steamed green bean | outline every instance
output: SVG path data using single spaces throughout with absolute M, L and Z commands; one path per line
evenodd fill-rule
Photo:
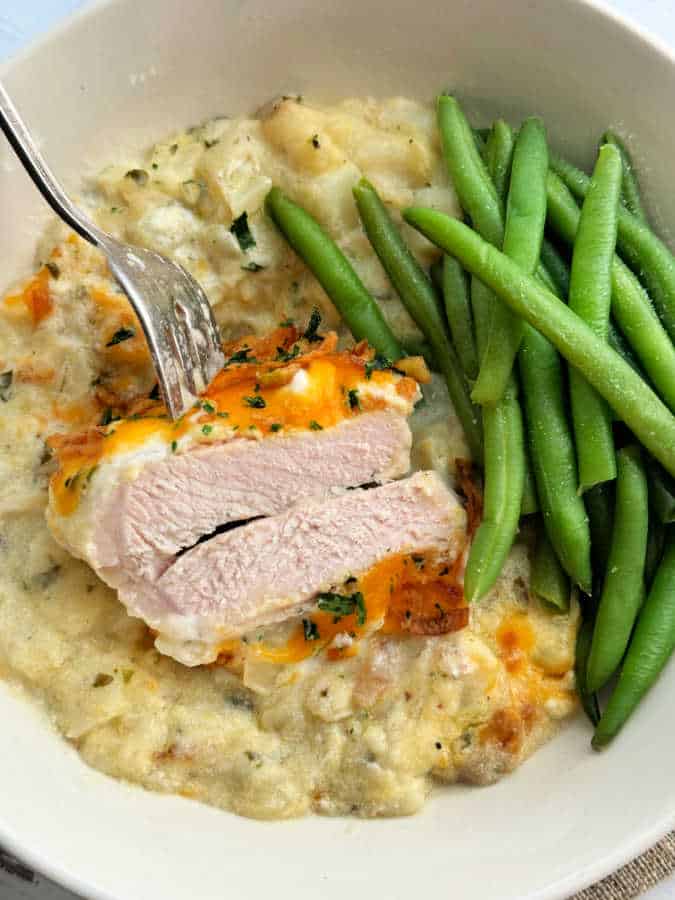
M 580 216 L 573 251 L 568 302 L 571 309 L 584 320 L 600 339 L 607 341 L 611 295 L 611 270 L 616 240 L 617 218 L 622 172 L 620 154 L 612 146 L 602 146 Z M 578 459 L 580 488 L 582 492 L 597 484 L 615 479 L 616 467 L 611 413 L 607 404 L 577 370 L 573 369 L 569 372 L 571 408 Z
M 510 260 L 462 223 L 434 210 L 422 208 L 410 208 L 404 211 L 404 219 L 444 250 L 457 258 L 462 265 L 498 294 L 509 306 L 552 342 L 562 354 L 604 398 L 640 441 L 662 464 L 671 474 L 675 474 L 675 418 L 657 396 L 630 366 L 563 303 L 539 284 L 536 280 L 525 274 Z

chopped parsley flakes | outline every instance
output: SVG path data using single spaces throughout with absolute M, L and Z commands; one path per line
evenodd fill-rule
M 300 352 L 300 348 L 298 344 L 294 344 L 290 350 L 286 350 L 284 347 L 278 346 L 276 352 L 275 361 L 279 361 L 288 362 L 296 358 Z
M 212 414 L 215 413 L 215 408 L 210 401 L 202 401 L 201 408 L 208 413 Z
M 316 431 L 323 430 L 323 426 L 322 426 L 315 420 L 311 420 L 309 423 L 309 428 L 312 430 Z
M 239 363 L 239 364 L 256 362 L 256 358 L 249 356 L 252 350 L 248 347 L 245 347 L 240 350 L 235 352 L 224 364 L 224 368 L 233 363 Z
M 135 329 L 122 327 L 115 332 L 110 340 L 105 346 L 107 347 L 111 347 L 130 339 L 135 336 Z
M 360 591 L 352 594 L 345 595 L 333 592 L 325 592 L 319 594 L 317 604 L 319 609 L 325 612 L 333 613 L 336 622 L 343 617 L 356 613 L 358 626 L 365 624 L 366 618 L 366 607 L 363 595 Z
M 10 398 L 10 393 L 13 380 L 13 371 L 10 370 L 0 373 L 0 400 L 7 403 Z
M 270 428 L 270 430 L 274 433 L 275 433 L 281 430 L 283 426 L 282 425 L 281 423 L 273 423 Z
M 201 430 L 204 435 L 209 435 L 213 431 L 213 427 L 208 424 L 204 424 L 206 425 L 203 425 Z
M 360 409 L 361 407 L 358 390 L 354 388 L 348 391 L 348 401 L 350 409 Z
M 318 640 L 320 636 L 316 623 L 309 619 L 303 619 L 302 621 L 305 641 L 311 641 Z
M 171 449 L 172 453 L 175 453 L 177 449 L 178 445 L 177 441 L 175 440 L 174 439 L 171 443 Z
M 148 172 L 142 169 L 136 168 L 130 170 L 125 173 L 125 177 L 130 179 L 140 186 L 146 186 L 148 179 Z
M 321 323 L 321 315 L 318 308 L 314 307 L 312 311 L 308 325 L 303 335 L 304 338 L 311 343 L 323 340 L 323 338 L 317 333 Z
M 266 407 L 266 403 L 264 398 L 259 395 L 254 396 L 246 396 L 243 398 L 245 405 L 254 408 L 261 409 Z
M 393 368 L 393 362 L 386 357 L 379 353 L 366 363 L 365 370 L 365 375 L 366 379 L 370 379 L 373 371 L 385 370 Z
M 251 248 L 256 246 L 256 242 L 250 230 L 248 222 L 248 216 L 246 211 L 245 211 L 233 221 L 230 230 L 237 240 L 241 251 L 245 252 Z

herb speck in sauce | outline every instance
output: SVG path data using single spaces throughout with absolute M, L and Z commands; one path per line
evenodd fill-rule
M 135 336 L 135 329 L 122 327 L 115 332 L 110 340 L 106 343 L 105 347 L 111 347 L 130 339 Z
M 148 180 L 148 174 L 145 170 L 136 168 L 130 170 L 125 173 L 125 177 L 130 179 L 138 185 L 142 187 L 146 185 Z
M 318 308 L 314 307 L 310 316 L 309 322 L 303 336 L 307 341 L 312 342 L 322 341 L 324 339 L 317 333 L 321 323 L 321 315 Z
M 3 402 L 8 402 L 10 398 L 11 388 L 13 381 L 13 371 L 10 370 L 0 373 L 0 400 Z
M 234 219 L 230 227 L 230 230 L 237 240 L 241 251 L 245 253 L 251 248 L 256 246 L 256 242 L 251 232 L 248 222 L 248 216 L 245 210 L 241 215 Z
M 303 619 L 302 622 L 305 641 L 314 641 L 319 639 L 319 631 L 316 623 L 309 619 Z

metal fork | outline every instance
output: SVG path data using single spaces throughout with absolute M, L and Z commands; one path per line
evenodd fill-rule
M 219 334 L 207 296 L 195 279 L 181 266 L 156 252 L 122 243 L 96 226 L 68 197 L 40 154 L 31 135 L 5 90 L 0 82 L 0 126 L 29 175 L 49 205 L 72 229 L 103 252 L 107 258 L 111 272 L 127 296 L 142 326 L 149 348 L 163 399 L 171 417 L 175 420 L 192 405 L 199 394 L 204 391 L 224 362 Z

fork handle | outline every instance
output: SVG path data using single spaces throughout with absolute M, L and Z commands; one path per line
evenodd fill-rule
M 96 246 L 104 245 L 104 236 L 92 222 L 71 201 L 51 171 L 38 149 L 32 136 L 0 81 L 0 127 L 34 183 L 52 209 L 78 234 Z

